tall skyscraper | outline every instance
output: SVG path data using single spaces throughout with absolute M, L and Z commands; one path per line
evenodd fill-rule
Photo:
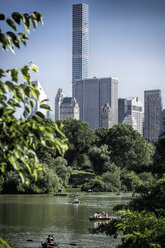
M 74 4 L 72 7 L 72 96 L 75 97 L 75 80 L 78 79 L 83 79 L 88 77 L 88 5 L 84 4 Z
M 159 90 L 147 90 L 145 91 L 144 92 L 144 138 L 151 143 L 154 143 L 158 138 L 160 134 L 160 130 L 161 114 L 162 109 L 161 98 L 161 91 Z
M 139 97 L 132 97 L 128 98 L 119 98 L 118 101 L 118 117 L 119 123 L 127 123 L 129 124 L 142 135 L 143 135 L 143 117 L 142 106 L 142 102 L 137 98 Z
M 110 106 L 111 110 L 111 114 L 112 118 L 111 125 L 117 124 L 118 122 L 118 79 L 112 78 L 108 77 L 110 78 L 92 78 L 81 80 L 76 80 L 75 83 L 75 97 L 79 105 L 80 111 L 80 119 L 85 122 L 88 122 L 91 129 L 96 129 L 102 126 L 101 121 L 101 111 L 104 105 L 107 104 Z

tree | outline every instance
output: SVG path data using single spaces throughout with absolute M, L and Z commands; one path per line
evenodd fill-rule
M 113 169 L 109 171 L 108 171 L 102 175 L 102 179 L 105 184 L 105 187 L 106 191 L 112 191 L 110 192 L 119 191 L 121 187 L 120 172 L 120 168 L 114 165 L 112 165 L 110 166 L 114 168 Z
M 65 154 L 65 158 L 68 162 L 68 165 L 73 167 L 76 168 L 80 168 L 84 165 L 79 163 L 80 162 L 79 157 L 83 154 L 87 154 L 90 147 L 94 142 L 95 140 L 95 136 L 92 130 L 90 128 L 89 130 L 88 124 L 81 121 L 82 120 L 70 119 L 66 119 L 62 122 L 64 125 L 64 132 L 68 140 L 68 145 L 69 149 L 68 150 Z
M 96 142 L 95 143 L 97 147 L 101 147 L 100 146 L 105 144 L 106 142 L 106 137 L 108 133 L 109 129 L 107 128 L 99 128 L 95 130 L 94 131 L 94 132 L 96 136 Z
M 110 163 L 110 152 L 108 151 L 108 147 L 107 145 L 103 145 L 99 148 L 95 146 L 90 148 L 88 154 L 93 166 L 93 168 L 96 174 L 98 175 L 102 174 L 107 171 L 111 164 Z
M 71 175 L 72 169 L 69 165 L 67 168 L 67 161 L 62 157 L 57 157 L 55 160 L 55 171 L 58 176 L 60 179 L 61 184 L 65 187 L 68 185 L 69 179 Z
M 145 166 L 149 166 L 152 162 L 153 148 L 148 143 L 147 145 L 145 139 L 135 130 L 129 125 L 127 124 L 117 124 L 110 128 L 108 133 L 106 137 L 106 143 L 108 146 L 109 150 L 111 153 L 111 161 L 115 163 L 116 166 L 120 166 L 122 168 L 126 168 L 130 170 L 134 170 L 136 172 L 141 172 L 141 171 L 144 167 Z

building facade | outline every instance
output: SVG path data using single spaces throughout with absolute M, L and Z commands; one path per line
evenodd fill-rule
M 26 115 L 26 117 L 29 117 L 33 115 L 38 111 L 44 114 L 47 119 L 49 116 L 49 111 L 45 109 L 41 108 L 40 107 L 40 102 L 43 100 L 47 99 L 47 95 L 46 95 L 40 82 L 38 81 L 33 81 L 34 85 L 35 83 L 40 93 L 39 100 L 36 99 L 36 97 L 35 99 L 33 95 L 31 95 L 31 100 L 32 98 L 35 102 L 35 106 L 33 109 L 31 106 L 31 112 Z M 25 104 L 29 104 L 30 106 L 29 101 L 25 100 Z
M 82 4 L 74 4 L 72 7 L 72 96 L 75 97 L 75 80 L 79 79 L 83 79 L 88 77 L 88 26 L 88 4 L 84 4 L 80 3 Z
M 67 118 L 70 118 L 79 120 L 79 107 L 77 102 L 75 98 L 73 97 L 64 97 L 62 103 L 61 101 L 60 110 L 60 119 L 63 120 Z
M 85 122 L 88 122 L 91 129 L 96 129 L 100 127 L 101 127 L 101 111 L 102 107 L 106 104 L 110 104 L 109 105 L 112 111 L 112 126 L 118 123 L 118 79 L 112 78 L 111 77 L 105 78 L 99 78 L 93 77 L 95 78 L 90 78 L 82 80 L 76 80 L 75 83 L 75 97 L 78 103 L 80 110 L 80 119 Z
M 135 119 L 132 115 L 128 115 L 127 117 L 126 115 L 122 123 L 128 124 L 132 126 L 134 130 L 137 130 L 137 123 Z
M 118 117 L 119 123 L 127 123 L 129 124 L 142 135 L 143 135 L 143 113 L 142 102 L 137 98 L 139 97 L 132 97 L 130 98 L 119 98 L 118 101 Z
M 162 113 L 161 93 L 161 91 L 159 90 L 147 90 L 145 91 L 144 92 L 144 137 L 148 142 L 153 143 L 157 140 L 160 134 L 161 130 L 161 125 L 160 125 Z
M 111 128 L 112 126 L 112 111 L 108 103 L 107 103 L 103 105 L 101 109 L 101 120 L 100 127 L 107 128 Z
M 161 129 L 160 133 L 165 139 L 165 109 L 163 109 L 161 115 Z M 164 123 L 164 124 L 163 125 L 163 123 Z
M 60 106 L 62 102 L 64 97 L 65 97 L 63 90 L 60 88 L 59 87 L 57 94 L 55 98 L 55 121 L 60 120 Z

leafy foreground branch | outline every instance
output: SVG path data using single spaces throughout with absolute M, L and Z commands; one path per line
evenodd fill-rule
M 40 112 L 37 112 L 29 118 L 26 117 L 35 109 L 35 100 L 40 100 L 40 93 L 36 85 L 30 80 L 30 72 L 37 72 L 38 68 L 33 64 L 29 64 L 18 70 L 16 68 L 4 70 L 0 68 L 0 179 L 4 180 L 9 171 L 13 171 L 19 175 L 23 183 L 29 185 L 29 176 L 34 178 L 36 182 L 39 172 L 44 170 L 42 165 L 39 162 L 36 152 L 37 147 L 41 144 L 43 146 L 50 149 L 57 149 L 62 156 L 67 148 L 66 142 L 66 138 L 62 130 L 63 125 L 58 125 L 56 123 L 46 120 L 44 115 Z M 21 22 L 29 34 L 31 26 L 35 30 L 39 22 L 43 24 L 42 16 L 39 12 L 33 11 L 35 12 L 21 14 L 17 12 L 12 12 L 11 17 L 7 17 L 3 14 L 0 14 L 0 22 L 4 28 L 6 24 L 11 29 L 6 32 L 2 32 L 2 27 L 0 27 L 0 44 L 3 50 L 5 51 L 9 48 L 15 55 L 15 48 L 20 49 L 20 45 L 21 43 L 25 45 L 28 38 L 27 34 L 17 31 Z M 18 120 L 16 117 L 17 110 L 22 108 L 22 104 L 26 107 L 22 114 L 23 119 Z M 51 110 L 49 106 L 44 102 L 48 100 L 46 99 L 40 102 L 40 108 Z M 0 238 L 0 247 L 10 247 L 10 245 L 2 238 Z M 24 82 L 22 83 L 18 82 L 19 74 L 23 77 Z

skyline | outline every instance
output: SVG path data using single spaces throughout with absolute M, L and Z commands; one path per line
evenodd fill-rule
M 165 51 L 164 47 L 165 41 L 165 2 L 162 0 L 137 0 L 133 1 L 129 0 L 86 0 L 82 1 L 66 0 L 46 0 L 27 1 L 15 0 L 1 0 L 1 12 L 9 16 L 13 11 L 17 11 L 21 13 L 36 11 L 41 12 L 43 16 L 44 26 L 39 25 L 35 32 L 31 31 L 26 47 L 21 46 L 20 50 L 16 49 L 16 56 L 9 52 L 0 51 L 0 60 L 2 69 L 20 68 L 32 60 L 39 68 L 40 73 L 32 77 L 33 80 L 39 80 L 46 94 L 50 100 L 50 105 L 54 113 L 54 107 L 55 97 L 59 88 L 63 88 L 65 95 L 69 97 L 72 95 L 72 5 L 78 3 L 86 3 L 89 7 L 89 77 L 113 77 L 118 78 L 119 82 L 118 87 L 119 92 L 117 97 L 138 97 L 144 104 L 144 90 L 151 90 L 160 89 L 162 93 L 162 102 L 165 107 Z

